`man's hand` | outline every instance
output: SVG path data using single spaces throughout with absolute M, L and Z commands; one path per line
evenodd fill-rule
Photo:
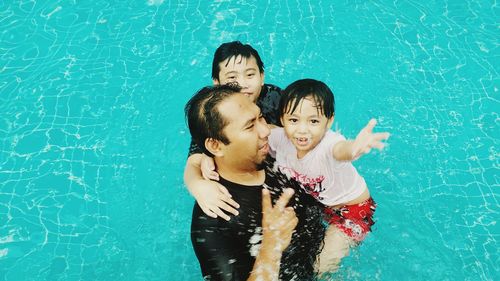
M 263 243 L 273 245 L 275 251 L 279 251 L 279 254 L 284 251 L 291 241 L 292 234 L 298 222 L 298 220 L 292 207 L 286 207 L 286 206 L 294 193 L 293 189 L 287 188 L 277 201 L 274 207 L 272 205 L 269 191 L 267 189 L 263 189 L 262 197 L 263 215 L 262 225 L 263 229 Z
M 376 148 L 381 150 L 385 147 L 385 143 L 382 142 L 382 140 L 387 140 L 390 135 L 388 132 L 377 133 L 373 133 L 373 129 L 377 123 L 376 119 L 371 119 L 368 123 L 359 133 L 354 141 L 352 145 L 352 158 L 356 159 L 361 156 L 370 152 L 372 148 Z
M 231 198 L 232 197 L 226 188 L 220 184 L 216 182 L 208 180 L 198 180 L 192 189 L 194 196 L 198 204 L 204 213 L 209 216 L 215 218 L 220 217 L 229 222 L 230 218 L 224 211 L 226 211 L 234 215 L 238 215 L 240 213 L 234 208 L 239 208 L 239 204 Z
M 289 188 L 285 189 L 283 193 L 277 201 L 274 207 L 272 205 L 269 191 L 264 188 L 262 192 L 263 220 L 262 218 L 263 238 L 261 247 L 252 271 L 247 281 L 274 281 L 279 279 L 280 264 L 282 253 L 290 243 L 292 234 L 298 222 L 298 220 L 292 207 L 285 207 L 293 195 L 293 190 Z

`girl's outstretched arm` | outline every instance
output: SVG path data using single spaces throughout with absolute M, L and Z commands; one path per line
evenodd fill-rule
M 342 141 L 336 144 L 333 148 L 333 155 L 337 160 L 342 161 L 350 161 L 358 159 L 361 156 L 370 152 L 372 148 L 376 148 L 382 150 L 386 145 L 381 141 L 389 139 L 390 134 L 387 132 L 373 133 L 373 129 L 377 122 L 375 119 L 371 119 L 368 123 L 358 134 L 355 140 L 350 140 Z

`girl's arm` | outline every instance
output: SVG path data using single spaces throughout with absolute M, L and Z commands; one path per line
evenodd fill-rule
M 377 123 L 375 119 L 371 119 L 368 123 L 358 134 L 355 140 L 349 140 L 338 142 L 333 148 L 333 155 L 337 160 L 342 161 L 350 161 L 358 159 L 361 156 L 370 152 L 372 148 L 376 148 L 381 150 L 385 147 L 385 143 L 382 142 L 382 140 L 387 140 L 390 135 L 388 132 L 377 133 L 373 133 L 373 129 Z
M 225 211 L 234 215 L 238 215 L 238 211 L 234 208 L 239 208 L 239 204 L 233 200 L 231 195 L 224 186 L 214 181 L 204 179 L 200 169 L 203 154 L 196 153 L 189 156 L 184 172 L 184 182 L 189 191 L 193 196 L 204 213 L 211 217 L 215 218 L 218 216 L 228 221 L 231 218 L 223 211 Z

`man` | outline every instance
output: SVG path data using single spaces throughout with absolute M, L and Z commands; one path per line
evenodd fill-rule
M 218 218 L 210 217 L 201 210 L 200 206 L 196 204 L 193 211 L 191 235 L 192 244 L 199 261 L 203 276 L 208 280 L 244 280 L 255 278 L 259 268 L 266 268 L 269 262 L 275 265 L 268 275 L 276 277 L 280 265 L 280 280 L 308 280 L 314 276 L 314 263 L 324 235 L 324 231 L 321 221 L 323 209 L 312 197 L 306 195 L 297 183 L 288 181 L 285 176 L 272 169 L 272 164 L 266 160 L 269 149 L 267 138 L 270 132 L 259 108 L 247 97 L 239 93 L 241 89 L 230 85 L 224 86 L 206 87 L 199 91 L 187 104 L 185 110 L 192 138 L 204 152 L 214 158 L 220 178 L 219 182 L 223 185 L 236 201 L 240 202 L 239 214 L 228 221 Z M 285 187 L 293 187 L 296 193 L 291 203 L 299 220 L 289 246 L 285 240 L 269 248 L 273 236 L 265 230 L 280 228 L 262 222 L 262 189 L 269 190 L 275 199 L 283 192 Z M 191 158 L 192 164 L 186 167 L 185 176 L 186 185 L 203 184 L 211 182 L 202 178 L 198 163 Z M 279 213 L 286 199 L 279 199 L 274 210 Z M 281 252 L 286 248 L 282 254 L 277 255 L 274 247 Z M 270 208 L 264 208 L 264 220 L 267 216 L 266 212 Z M 265 260 L 261 257 L 273 256 Z M 289 212 L 282 217 L 290 216 Z
M 212 77 L 214 85 L 237 84 L 241 87 L 241 93 L 245 95 L 259 107 L 265 120 L 270 124 L 279 125 L 278 106 L 279 104 L 281 88 L 270 84 L 264 84 L 264 65 L 257 51 L 252 46 L 236 41 L 225 43 L 219 46 L 215 52 L 212 64 Z M 218 216 L 227 220 L 231 219 L 228 214 L 237 215 L 239 204 L 233 199 L 231 194 L 222 186 L 214 182 L 208 182 L 203 185 L 195 185 L 188 186 L 189 191 L 197 201 L 203 211 L 208 215 L 214 218 Z M 190 163 L 198 161 L 204 151 L 194 142 L 192 142 L 186 168 L 193 168 Z

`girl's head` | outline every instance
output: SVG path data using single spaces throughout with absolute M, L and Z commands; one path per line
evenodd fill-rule
M 332 124 L 334 116 L 334 95 L 327 85 L 320 81 L 309 79 L 303 79 L 294 82 L 287 87 L 282 94 L 279 107 L 280 120 L 285 130 L 286 135 L 292 142 L 297 150 L 297 156 L 300 158 L 316 147 Z
M 329 87 L 324 83 L 320 81 L 312 79 L 302 79 L 294 82 L 287 87 L 283 92 L 280 101 L 279 110 L 280 118 L 286 113 L 293 113 L 295 111 L 302 100 L 307 97 L 313 100 L 317 105 L 318 111 L 328 119 L 334 116 L 334 105 L 335 103 L 333 94 Z

